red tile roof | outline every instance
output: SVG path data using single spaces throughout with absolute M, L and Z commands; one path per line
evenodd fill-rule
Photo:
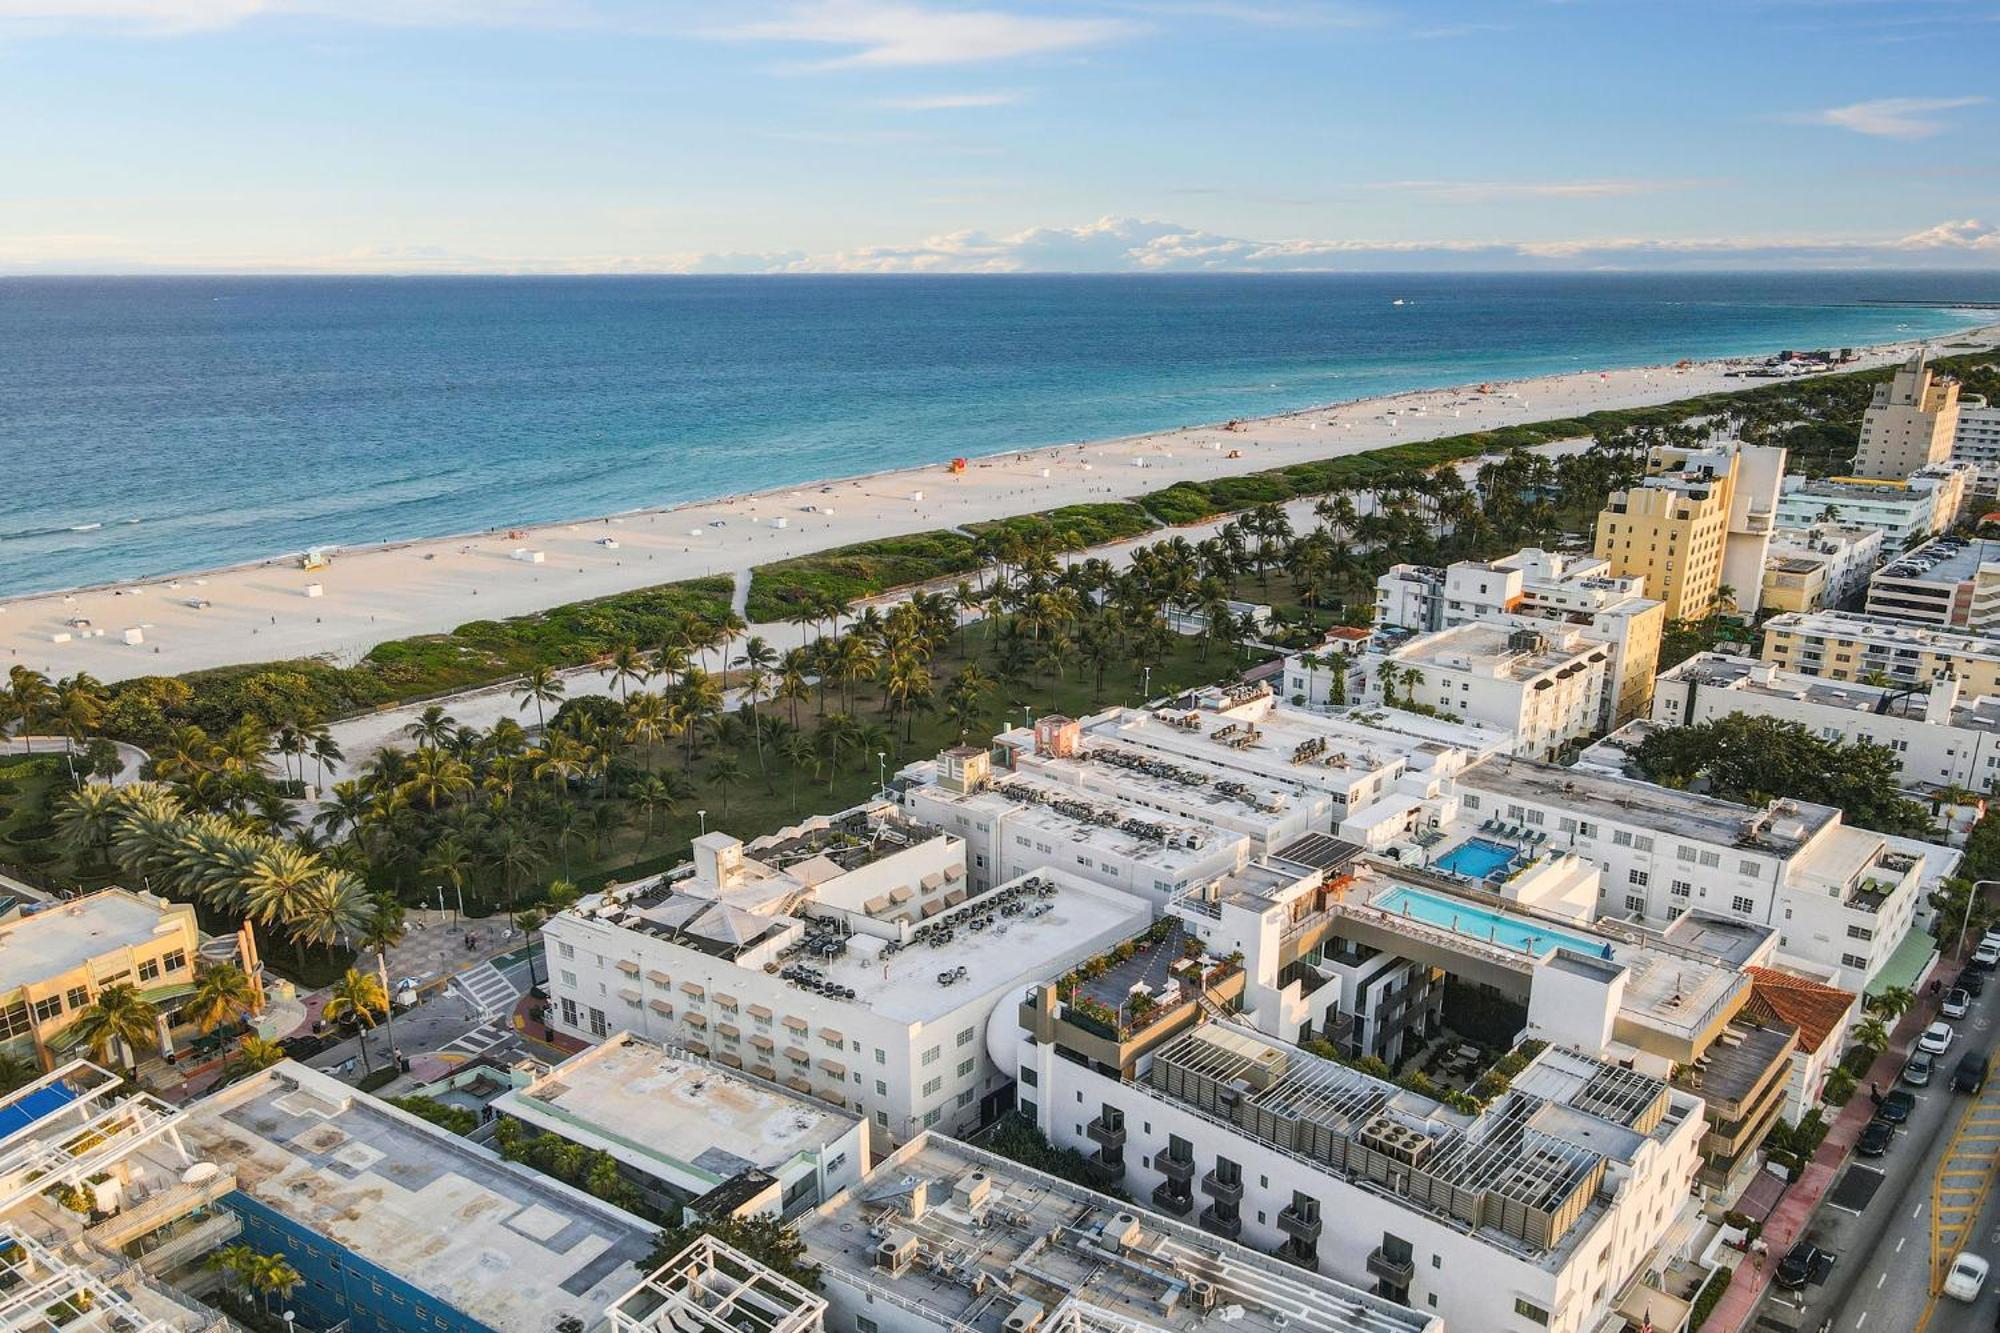
M 1752 993 L 1745 1010 L 1754 1016 L 1774 1018 L 1795 1026 L 1799 1032 L 1798 1043 L 1801 1049 L 1814 1052 L 1844 1020 L 1857 999 L 1856 994 L 1792 973 L 1757 967 L 1744 969 L 1752 981 Z

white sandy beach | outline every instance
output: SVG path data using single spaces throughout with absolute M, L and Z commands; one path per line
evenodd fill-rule
M 1186 480 L 1206 480 L 1463 432 L 1611 409 L 1646 406 L 1719 390 L 1743 390 L 1772 381 L 1725 377 L 1751 360 L 1606 371 L 1581 371 L 1487 386 L 1413 392 L 1260 419 L 975 459 L 962 475 L 934 465 L 584 521 L 339 551 L 330 567 L 306 573 L 297 557 L 74 593 L 19 597 L 0 605 L 0 669 L 19 663 L 57 677 L 85 670 L 105 681 L 245 662 L 320 655 L 349 664 L 381 640 L 448 630 L 469 620 L 500 618 L 712 573 L 737 576 L 739 603 L 750 566 L 842 545 L 1086 502 L 1119 500 Z M 1906 341 L 1865 350 L 1856 368 L 1894 363 L 1916 347 Z M 2000 325 L 1939 341 L 2000 345 Z M 519 551 L 542 552 L 541 564 L 514 558 Z M 143 643 L 127 644 L 127 630 L 141 631 Z

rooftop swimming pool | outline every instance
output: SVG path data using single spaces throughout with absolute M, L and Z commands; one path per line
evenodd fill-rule
M 1414 920 L 1521 953 L 1540 956 L 1559 946 L 1590 957 L 1610 957 L 1606 943 L 1563 931 L 1544 922 L 1507 915 L 1419 889 L 1398 886 L 1373 901 L 1372 906 L 1384 912 Z
M 1511 867 L 1521 854 L 1518 849 L 1508 845 L 1481 838 L 1472 838 L 1452 849 L 1434 862 L 1435 867 L 1473 879 L 1482 880 Z

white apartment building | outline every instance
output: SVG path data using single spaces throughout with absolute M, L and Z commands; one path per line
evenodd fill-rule
M 1980 495 L 1991 495 L 2000 490 L 2000 406 L 1992 405 L 1980 395 L 1960 395 L 1950 457 L 1953 461 L 1971 464 L 1977 471 L 1975 488 Z
M 993 773 L 988 750 L 956 746 L 935 760 L 911 765 L 897 773 L 898 800 L 911 819 L 941 829 L 964 842 L 974 892 L 1044 869 L 1056 869 L 1146 899 L 1158 908 L 1189 884 L 1242 866 L 1252 853 L 1250 836 L 1209 823 L 1205 811 L 1150 808 L 1120 799 L 1115 789 L 1085 788 L 1036 770 Z M 1266 808 L 1251 795 L 1240 803 L 1206 785 L 1159 793 L 1179 806 L 1194 803 L 1179 794 L 1203 798 L 1219 817 L 1234 818 L 1234 807 L 1252 813 Z M 1076 724 L 1067 719 L 1043 719 L 1048 723 Z
M 1884 556 L 1883 530 L 1822 521 L 1803 528 L 1779 528 L 1772 532 L 1765 569 L 1762 604 L 1767 613 L 1800 612 L 1858 604 L 1864 598 L 1870 577 Z
M 1920 626 L 1862 613 L 1824 611 L 1815 613 L 1779 615 L 1766 622 L 1762 657 L 1785 669 L 1835 680 L 1858 681 L 1879 676 L 1896 686 L 1925 685 L 1947 674 L 1958 677 L 1967 696 L 2000 695 L 2000 639 L 1984 634 Z
M 1812 480 L 1795 474 L 1785 476 L 1777 502 L 1776 519 L 1779 526 L 1799 529 L 1825 520 L 1846 527 L 1878 528 L 1884 533 L 1884 550 L 1894 552 L 1935 533 L 1949 530 L 1956 523 L 1964 502 L 1971 492 L 1976 472 L 1970 464 L 1949 462 L 1922 468 L 1905 477 L 1883 480 L 1854 476 Z
M 1007 1080 L 986 1061 L 977 1035 L 995 1005 L 1018 996 L 1020 987 L 1141 928 L 1153 915 L 1147 901 L 1051 869 L 979 892 L 970 884 L 963 840 L 908 821 L 884 802 L 812 821 L 745 845 L 718 832 L 696 840 L 694 863 L 671 874 L 591 895 L 544 926 L 553 1027 L 592 1043 L 624 1030 L 869 1116 L 876 1151 L 929 1128 L 966 1133 L 1010 1104 Z
M 1894 558 L 1871 577 L 1865 610 L 1867 614 L 1921 625 L 1989 633 L 2000 628 L 2000 541 L 1945 535 Z
M 1663 1240 L 1688 1215 L 1705 1122 L 1701 1100 L 1652 1077 L 1555 1045 L 1543 1051 L 1485 1111 L 1473 1117 L 1230 1023 L 1207 1022 L 1154 1041 L 1127 1072 L 1060 1054 L 1074 1040 L 1061 1014 L 1043 1006 L 1011 1030 L 994 1025 L 993 1059 L 1019 1070 L 1021 1107 L 1054 1143 L 1091 1153 L 1125 1189 L 1163 1212 L 1196 1219 L 1203 1230 L 1351 1284 L 1373 1281 L 1376 1296 L 1480 1333 L 1586 1333 L 1614 1312 L 1644 1303 L 1643 1279 Z
M 868 1176 L 798 1224 L 810 1261 L 819 1264 L 827 1333 L 1213 1333 L 1446 1333 L 1437 1312 L 1402 1305 L 1302 1265 L 936 1134 L 924 1134 L 876 1164 Z M 615 1333 L 679 1333 L 712 1327 L 704 1320 L 616 1324 Z M 808 1333 L 805 1326 L 778 1324 L 762 1309 L 740 1325 L 776 1333 Z
M 1424 633 L 1476 622 L 1542 629 L 1556 623 L 1612 648 L 1611 674 L 1597 725 L 1605 730 L 1645 711 L 1665 623 L 1664 603 L 1645 596 L 1646 580 L 1640 576 L 1614 577 L 1608 561 L 1589 555 L 1528 548 L 1491 562 L 1463 561 L 1441 569 L 1409 564 L 1394 565 L 1377 580 L 1376 627 Z
M 1416 705 L 1513 734 L 1513 753 L 1552 758 L 1571 742 L 1595 733 L 1613 682 L 1612 648 L 1554 621 L 1531 628 L 1474 622 L 1422 635 L 1372 651 L 1360 663 L 1355 685 L 1368 702 L 1385 706 Z
M 1707 652 L 1690 658 L 1660 676 L 1651 720 L 1665 726 L 1696 725 L 1737 713 L 1799 723 L 1824 739 L 1845 742 L 1868 742 L 1890 748 L 1897 757 L 1902 785 L 1916 794 L 1954 785 L 1984 794 L 2000 780 L 2000 700 L 1990 696 L 1967 697 L 1957 676 L 1944 676 L 1920 688 L 1836 681 L 1781 669 L 1774 663 Z
M 993 742 L 1006 768 L 1084 781 L 1084 770 L 1109 770 L 1087 780 L 1120 782 L 1126 801 L 1175 812 L 1162 788 L 1123 775 L 1153 776 L 1188 791 L 1190 801 L 1208 795 L 1222 796 L 1224 812 L 1241 807 L 1240 819 L 1272 822 L 1242 826 L 1260 852 L 1302 830 L 1329 832 L 1352 810 L 1372 803 L 1392 789 L 1433 784 L 1484 755 L 1503 752 L 1512 738 L 1498 729 L 1388 709 L 1328 715 L 1280 702 L 1267 684 L 1198 690 L 1185 705 L 1148 709 L 1112 708 L 1076 721 L 1056 717 L 1001 733 Z M 1299 663 L 1301 684 L 1308 668 Z
M 1855 472 L 1859 476 L 1899 480 L 1924 467 L 1950 458 L 1959 406 L 1957 382 L 1936 375 L 1928 368 L 1926 353 L 1920 350 L 1886 382 L 1877 385 L 1864 415 L 1855 461 Z

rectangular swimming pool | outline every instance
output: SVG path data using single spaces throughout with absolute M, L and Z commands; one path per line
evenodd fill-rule
M 1436 867 L 1473 879 L 1482 880 L 1511 867 L 1521 854 L 1515 847 L 1485 839 L 1472 838 L 1454 848 L 1434 863 Z
M 1575 935 L 1537 920 L 1514 917 L 1414 888 L 1398 886 L 1373 901 L 1372 906 L 1387 913 L 1411 919 L 1518 952 L 1539 957 L 1560 946 L 1590 957 L 1609 957 L 1609 946 L 1601 941 Z

